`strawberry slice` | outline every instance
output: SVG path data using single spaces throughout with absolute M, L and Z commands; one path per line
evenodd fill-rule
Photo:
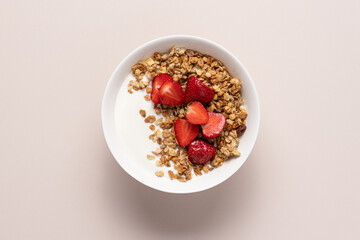
M 185 103 L 189 103 L 191 101 L 198 101 L 204 104 L 210 102 L 211 100 L 214 96 L 214 90 L 203 83 L 195 77 L 191 76 L 188 80 L 185 93 Z
M 188 109 L 186 113 L 186 118 L 190 123 L 195 124 L 205 124 L 208 122 L 209 118 L 208 112 L 207 111 L 203 105 L 199 102 L 192 102 L 188 107 Z
M 204 164 L 206 163 L 214 157 L 216 152 L 216 148 L 212 145 L 202 140 L 195 140 L 189 145 L 188 152 L 188 157 L 191 162 L 197 164 Z
M 176 137 L 178 142 L 180 146 L 186 146 L 190 144 L 196 137 L 199 133 L 199 129 L 198 125 L 191 124 L 191 123 L 184 119 L 178 119 L 174 124 L 174 128 Z
M 162 104 L 173 105 L 179 105 L 183 104 L 184 100 L 184 92 L 180 84 L 180 83 L 173 81 L 165 81 L 161 87 L 159 91 L 160 100 Z
M 159 95 L 159 90 L 165 81 L 173 81 L 173 79 L 170 75 L 162 73 L 160 73 L 153 79 L 152 84 L 151 100 L 156 104 L 160 104 L 161 103 Z
M 219 136 L 221 132 L 224 127 L 225 123 L 225 118 L 222 114 L 218 113 L 209 112 L 209 119 L 207 123 L 202 125 L 201 124 L 202 131 L 204 136 L 208 138 L 213 138 Z

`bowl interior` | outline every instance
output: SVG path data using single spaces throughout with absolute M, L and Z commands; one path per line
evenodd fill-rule
M 258 131 L 260 118 L 258 98 L 255 87 L 248 73 L 241 63 L 227 50 L 215 43 L 204 39 L 191 36 L 171 36 L 154 40 L 143 45 L 135 50 L 121 62 L 112 75 L 105 92 L 102 108 L 102 116 L 104 133 L 108 145 L 113 155 L 117 161 L 127 173 L 142 183 L 157 190 L 174 193 L 187 193 L 201 191 L 212 187 L 224 181 L 237 171 L 245 161 L 252 149 L 256 139 Z M 151 151 L 156 149 L 158 145 L 149 140 L 148 136 L 152 133 L 149 128 L 149 124 L 144 123 L 144 120 L 139 113 L 140 108 L 146 110 L 147 115 L 156 115 L 153 109 L 153 105 L 151 101 L 145 101 L 143 97 L 145 95 L 144 91 L 137 91 L 130 95 L 127 91 L 128 81 L 134 79 L 131 74 L 131 67 L 140 59 L 144 60 L 149 57 L 155 52 L 166 52 L 174 45 L 196 50 L 214 57 L 223 62 L 228 68 L 231 75 L 241 79 L 243 86 L 242 92 L 245 104 L 248 110 L 247 129 L 241 138 L 238 149 L 242 153 L 241 157 L 232 159 L 225 162 L 223 166 L 199 177 L 193 176 L 192 180 L 185 183 L 169 179 L 167 172 L 171 168 L 163 167 L 157 167 L 154 160 L 147 160 L 146 155 L 151 153 Z M 159 170 L 164 170 L 165 176 L 161 178 L 156 177 L 154 173 Z

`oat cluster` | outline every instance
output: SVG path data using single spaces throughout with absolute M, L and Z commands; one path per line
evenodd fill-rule
M 129 82 L 128 88 L 128 92 L 132 93 L 141 89 L 146 89 L 145 100 L 150 101 L 151 88 L 148 80 L 153 78 L 159 73 L 166 73 L 172 76 L 174 80 L 180 83 L 185 92 L 187 80 L 191 75 L 197 77 L 201 82 L 214 89 L 215 94 L 210 103 L 204 105 L 208 112 L 214 112 L 224 114 L 226 121 L 225 127 L 219 136 L 213 139 L 205 139 L 209 142 L 213 144 L 216 149 L 216 154 L 213 160 L 207 165 L 197 165 L 192 163 L 188 160 L 186 148 L 179 146 L 176 140 L 175 133 L 173 127 L 175 121 L 179 118 L 185 118 L 185 104 L 178 106 L 172 106 L 160 104 L 154 104 L 154 108 L 158 118 L 152 115 L 146 116 L 145 110 L 139 110 L 140 115 L 145 118 L 145 123 L 150 123 L 149 127 L 153 132 L 149 137 L 153 142 L 157 142 L 159 147 L 152 152 L 156 157 L 152 155 L 148 155 L 149 160 L 159 159 L 155 162 L 159 166 L 164 166 L 171 167 L 171 162 L 177 172 L 167 171 L 171 179 L 177 179 L 182 182 L 186 182 L 192 178 L 192 169 L 196 175 L 200 175 L 222 165 L 224 161 L 232 157 L 237 157 L 241 155 L 237 150 L 240 135 L 246 130 L 246 122 L 247 112 L 241 96 L 241 91 L 242 85 L 240 79 L 231 76 L 222 62 L 212 57 L 190 49 L 180 48 L 174 46 L 170 52 L 161 54 L 156 51 L 151 58 L 147 58 L 144 62 L 140 61 L 132 67 L 133 74 L 136 79 Z M 160 177 L 164 175 L 162 171 L 159 171 L 155 174 Z M 203 138 L 200 132 L 198 138 Z M 144 80 L 144 76 L 148 79 Z

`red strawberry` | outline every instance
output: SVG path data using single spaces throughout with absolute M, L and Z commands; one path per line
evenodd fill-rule
M 188 107 L 188 109 L 186 113 L 186 118 L 190 123 L 195 124 L 204 124 L 208 122 L 209 118 L 208 112 L 207 111 L 203 105 L 199 102 L 192 102 Z
M 216 150 L 214 146 L 202 140 L 195 140 L 189 145 L 188 152 L 188 157 L 191 162 L 195 164 L 205 164 L 215 156 Z
M 221 132 L 224 127 L 225 123 L 225 118 L 222 114 L 218 113 L 209 112 L 209 119 L 207 123 L 202 125 L 201 124 L 203 135 L 208 138 L 213 138 L 219 136 Z
M 162 73 L 160 73 L 153 79 L 152 84 L 151 100 L 156 104 L 160 104 L 161 102 L 159 96 L 159 90 L 165 81 L 173 81 L 173 79 L 170 75 Z
M 178 119 L 174 124 L 174 128 L 176 137 L 178 142 L 180 146 L 186 146 L 190 144 L 196 137 L 199 133 L 199 129 L 198 125 L 191 124 L 191 123 L 184 119 Z
M 180 84 L 180 83 L 173 81 L 165 81 L 161 87 L 159 91 L 160 100 L 162 104 L 173 105 L 179 105 L 183 104 L 184 100 L 184 92 Z
M 188 80 L 185 93 L 185 103 L 189 103 L 191 101 L 198 101 L 204 104 L 210 102 L 211 100 L 214 96 L 214 90 L 203 83 L 195 77 L 191 76 Z

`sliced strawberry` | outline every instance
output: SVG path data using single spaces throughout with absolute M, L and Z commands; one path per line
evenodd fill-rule
M 199 102 L 192 102 L 188 107 L 188 109 L 186 113 L 186 118 L 190 123 L 195 124 L 204 124 L 208 122 L 209 118 L 208 112 L 207 111 L 203 105 Z
M 188 157 L 191 162 L 197 164 L 204 164 L 206 163 L 214 157 L 216 152 L 216 148 L 212 145 L 202 140 L 196 140 L 190 143 L 188 150 Z
M 203 83 L 195 77 L 191 76 L 188 80 L 185 93 L 185 103 L 189 103 L 191 101 L 198 101 L 204 104 L 210 102 L 211 100 L 214 96 L 214 90 Z
M 191 124 L 191 123 L 184 119 L 178 119 L 174 124 L 174 128 L 176 137 L 178 142 L 180 146 L 186 146 L 190 144 L 196 137 L 199 133 L 199 129 L 198 125 Z
M 151 100 L 156 104 L 160 104 L 161 103 L 159 95 L 159 90 L 165 81 L 173 81 L 173 79 L 170 75 L 162 73 L 160 73 L 153 79 L 152 84 Z
M 202 125 L 201 124 L 202 131 L 204 136 L 208 138 L 213 138 L 219 136 L 221 132 L 224 127 L 225 123 L 225 118 L 222 114 L 218 113 L 209 112 L 209 119 L 207 123 Z
M 180 84 L 180 83 L 173 81 L 165 81 L 161 87 L 159 91 L 160 100 L 162 104 L 173 105 L 179 105 L 183 104 L 184 100 L 184 92 Z

